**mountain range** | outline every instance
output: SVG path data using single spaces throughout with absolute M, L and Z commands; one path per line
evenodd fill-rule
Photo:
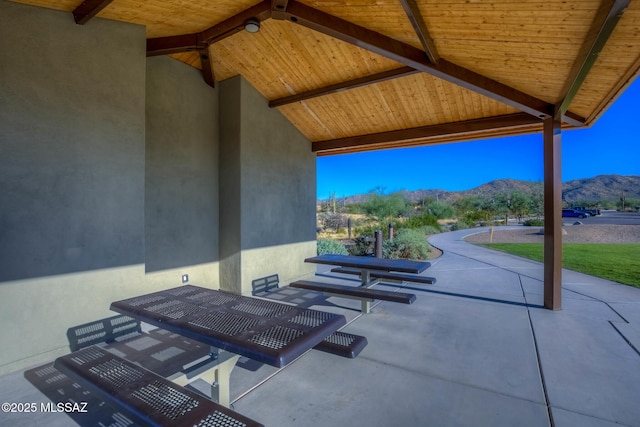
M 569 181 L 562 184 L 563 200 L 570 204 L 578 202 L 596 201 L 618 201 L 623 193 L 627 199 L 640 199 L 640 176 L 602 175 L 594 177 Z M 467 196 L 483 196 L 491 199 L 500 193 L 508 193 L 519 191 L 527 194 L 542 193 L 543 185 L 542 181 L 535 182 L 509 179 L 502 179 L 489 182 L 469 190 L 453 192 L 439 189 L 417 190 L 410 191 L 406 190 L 401 191 L 407 200 L 414 203 L 427 198 L 431 198 L 448 203 Z M 337 203 L 346 205 L 366 202 L 367 194 L 360 194 L 337 199 Z M 323 204 L 329 201 L 318 201 Z

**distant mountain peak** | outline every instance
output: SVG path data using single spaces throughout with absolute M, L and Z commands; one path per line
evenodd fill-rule
M 617 201 L 623 192 L 628 199 L 640 199 L 640 176 L 629 176 L 610 174 L 608 175 L 600 175 L 590 178 L 576 179 L 562 183 L 563 200 L 570 204 L 575 202 L 594 201 Z M 524 181 L 507 178 L 505 179 L 497 179 L 468 190 L 453 192 L 439 189 L 417 190 L 410 191 L 405 189 L 401 191 L 408 201 L 415 203 L 426 198 L 432 198 L 438 200 L 451 202 L 466 196 L 478 196 L 495 197 L 498 193 L 518 191 L 529 194 L 535 192 L 542 191 L 543 181 Z M 368 194 L 360 194 L 336 199 L 337 203 L 344 204 L 364 203 Z M 326 203 L 327 199 L 319 202 Z

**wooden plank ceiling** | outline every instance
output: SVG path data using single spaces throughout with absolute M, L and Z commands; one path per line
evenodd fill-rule
M 640 0 L 377 0 L 353 0 L 348 2 L 300 0 L 205 0 L 199 1 L 173 0 L 15 0 L 19 2 L 73 13 L 77 23 L 90 25 L 92 16 L 146 25 L 149 55 L 167 54 L 201 70 L 209 85 L 240 74 L 259 90 L 273 108 L 278 108 L 312 143 L 312 149 L 320 155 L 447 142 L 541 131 L 541 119 L 554 115 L 562 118 L 566 128 L 592 125 L 640 71 Z M 251 16 L 261 23 L 257 33 L 244 32 L 243 25 Z

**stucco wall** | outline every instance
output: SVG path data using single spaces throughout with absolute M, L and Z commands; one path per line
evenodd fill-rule
M 3 166 L 0 173 L 1 238 L 0 253 L 0 281 L 23 279 L 142 263 L 144 259 L 143 240 L 144 168 L 144 86 L 145 48 L 143 27 L 99 20 L 86 27 L 75 26 L 71 15 L 1 1 L 0 6 L 0 150 Z
M 217 283 L 218 239 L 218 92 L 205 83 L 199 70 L 167 57 L 152 57 L 147 60 L 146 129 L 145 201 L 145 260 L 147 272 L 179 268 L 189 274 L 194 283 L 203 284 L 203 278 L 194 276 L 189 266 L 208 264 L 214 269 Z
M 3 326 L 0 330 L 0 372 L 16 366 L 50 359 L 52 355 L 67 351 L 66 328 L 109 315 L 109 302 L 116 298 L 137 293 L 135 286 L 144 280 L 144 261 L 145 43 L 145 29 L 139 26 L 98 19 L 83 27 L 75 25 L 70 14 L 0 1 L 0 207 L 0 316 Z
M 67 328 L 115 314 L 108 309 L 112 301 L 179 285 L 181 274 L 188 273 L 193 283 L 216 288 L 218 283 L 217 92 L 204 84 L 199 71 L 168 58 L 146 59 L 144 27 L 95 18 L 87 26 L 76 26 L 70 14 L 0 1 L 0 284 L 0 342 L 6 343 L 0 351 L 0 374 L 52 359 L 69 351 L 66 335 Z
M 68 352 L 67 328 L 111 315 L 110 302 L 179 285 L 181 274 L 188 273 L 192 283 L 214 288 L 222 284 L 234 292 L 250 293 L 251 280 L 278 272 L 283 282 L 312 272 L 314 267 L 303 263 L 303 258 L 315 254 L 315 158 L 306 139 L 275 109 L 269 109 L 266 101 L 242 78 L 233 78 L 215 90 L 204 84 L 199 71 L 169 58 L 146 58 L 144 27 L 95 18 L 86 26 L 76 26 L 70 14 L 0 0 L 0 237 L 0 341 L 0 374 L 47 361 Z
M 311 273 L 313 268 L 303 262 L 304 258 L 315 255 L 316 248 L 315 223 L 315 154 L 311 152 L 308 140 L 276 109 L 269 108 L 266 100 L 243 78 L 235 77 L 220 83 L 220 127 L 221 183 L 228 182 L 233 185 L 221 187 L 221 271 L 221 287 L 236 292 L 247 294 L 251 292 L 251 280 L 278 272 L 283 282 Z

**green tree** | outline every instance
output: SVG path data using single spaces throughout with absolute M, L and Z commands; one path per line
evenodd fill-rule
M 486 222 L 491 220 L 496 216 L 502 213 L 500 204 L 501 200 L 491 199 L 484 196 L 469 196 L 457 200 L 454 204 L 458 218 L 461 219 L 465 223 L 471 226 L 478 222 Z
M 531 196 L 531 214 L 538 216 L 542 216 L 544 212 L 544 192 L 543 187 L 541 183 L 535 187 Z
M 366 201 L 366 202 L 361 205 L 365 213 L 376 218 L 381 221 L 391 218 L 394 218 L 406 214 L 408 210 L 408 205 L 401 193 L 395 193 L 386 195 L 383 188 L 379 187 L 370 192 Z
M 511 204 L 510 208 L 512 215 L 514 215 L 521 221 L 524 216 L 528 215 L 531 209 L 532 203 L 531 196 L 525 193 L 519 191 L 515 191 L 511 193 Z
M 541 201 L 536 201 L 532 195 L 517 190 L 510 192 L 503 192 L 496 195 L 495 199 L 497 207 L 497 213 L 502 215 L 514 217 L 520 220 L 536 210 L 541 208 Z
M 455 209 L 451 204 L 442 202 L 433 201 L 425 205 L 425 210 L 440 219 L 447 218 L 451 218 L 455 216 Z
M 487 206 L 488 202 L 487 198 L 483 196 L 467 196 L 459 199 L 454 202 L 454 207 L 456 210 L 458 216 L 464 216 L 469 213 L 482 210 Z

